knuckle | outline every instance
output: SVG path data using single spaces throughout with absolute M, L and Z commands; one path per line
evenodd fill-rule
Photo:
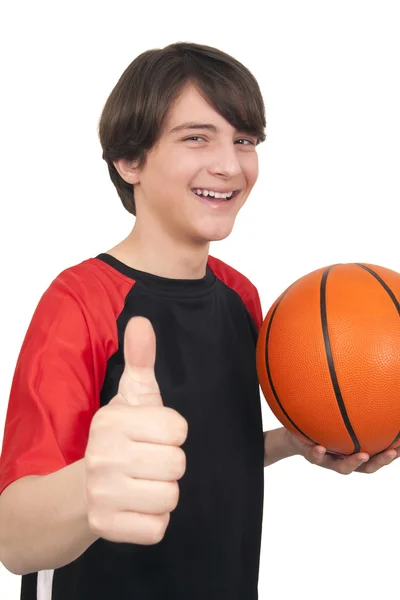
M 118 403 L 108 404 L 98 409 L 92 420 L 92 428 L 93 426 L 98 430 L 109 430 L 113 431 L 126 421 L 129 409 L 125 403 Z
M 188 424 L 185 418 L 174 409 L 164 405 L 162 414 L 164 418 L 163 422 L 160 421 L 159 425 L 163 432 L 167 432 L 167 442 L 176 446 L 181 446 L 186 439 L 188 431 Z
M 87 517 L 89 528 L 95 535 L 102 536 L 104 533 L 104 526 L 103 521 L 100 517 L 98 513 L 99 512 L 89 510 L 88 513 Z
M 107 405 L 99 408 L 93 417 L 91 425 L 91 429 L 95 429 L 102 428 L 108 423 L 110 418 L 110 414 L 113 408 Z
M 102 458 L 98 453 L 94 452 L 87 452 L 86 456 L 85 457 L 85 462 L 86 470 L 90 473 L 96 472 L 100 467 L 102 464 Z
M 186 456 L 185 452 L 180 448 L 176 448 L 175 469 L 175 474 L 177 479 L 180 479 L 184 474 L 186 470 Z
M 180 495 L 180 490 L 179 486 L 177 482 L 175 482 L 174 485 L 174 490 L 172 496 L 172 507 L 174 507 L 170 510 L 175 510 L 178 504 Z
M 174 409 L 170 407 L 165 406 L 161 407 L 161 408 L 163 414 L 166 418 L 171 420 L 175 419 L 176 415 L 180 414 Z
M 164 537 L 169 521 L 169 514 L 167 514 L 154 518 L 150 534 L 150 543 L 155 544 L 161 542 Z
M 99 409 L 94 416 L 91 422 L 89 434 L 89 444 L 95 444 L 101 443 L 101 439 L 106 435 L 108 436 L 111 431 L 115 431 L 115 414 L 111 407 L 106 406 Z
M 95 477 L 104 477 L 105 473 L 109 473 L 115 471 L 115 466 L 119 464 L 118 456 L 115 457 L 110 450 L 110 445 L 106 451 L 100 446 L 94 449 L 90 449 L 85 456 L 85 470 L 91 481 Z
M 177 482 L 170 482 L 165 485 L 164 496 L 164 513 L 168 513 L 175 509 L 178 503 L 179 499 L 179 486 Z
M 188 433 L 188 423 L 186 419 L 180 415 L 179 432 L 179 433 L 181 437 L 181 444 L 183 444 L 187 437 Z
M 164 482 L 161 489 L 160 502 L 160 514 L 169 513 L 177 507 L 179 498 L 179 487 L 177 481 L 173 481 L 169 482 Z
M 188 424 L 185 418 L 173 409 L 169 409 L 172 411 L 170 417 L 170 430 L 172 438 L 175 444 L 179 445 L 183 444 L 187 437 L 188 431 Z
M 87 485 L 87 491 L 86 495 L 89 506 L 96 506 L 103 504 L 105 497 L 106 499 L 107 494 L 103 487 L 98 485 Z
M 165 470 L 169 477 L 175 480 L 180 479 L 183 475 L 186 469 L 186 454 L 180 447 L 170 446 L 168 450 L 168 454 L 165 463 Z

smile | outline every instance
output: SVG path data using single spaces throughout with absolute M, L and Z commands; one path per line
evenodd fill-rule
M 196 188 L 193 188 L 192 191 L 194 193 L 198 196 L 207 197 L 209 196 L 215 199 L 229 200 L 238 194 L 240 190 L 234 190 L 222 192 L 219 192 L 212 190 Z

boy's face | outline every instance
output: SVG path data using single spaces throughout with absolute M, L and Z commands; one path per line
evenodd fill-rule
M 189 86 L 173 104 L 167 116 L 161 137 L 154 147 L 148 152 L 145 164 L 139 172 L 132 172 L 130 182 L 135 184 L 134 191 L 138 222 L 146 227 L 157 221 L 163 223 L 162 229 L 179 241 L 196 245 L 226 238 L 232 230 L 238 212 L 245 202 L 257 179 L 258 173 L 258 158 L 256 150 L 256 137 L 235 130 L 201 95 L 194 86 Z M 215 198 L 214 193 L 234 193 L 230 199 Z M 204 195 L 205 189 L 212 194 Z

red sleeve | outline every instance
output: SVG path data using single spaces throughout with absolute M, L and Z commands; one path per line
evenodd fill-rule
M 241 298 L 253 320 L 259 333 L 263 322 L 262 309 L 258 290 L 250 280 L 242 274 L 216 257 L 208 256 L 208 263 L 215 275 L 229 287 L 237 292 Z
M 12 482 L 26 475 L 51 473 L 83 457 L 85 451 L 91 419 L 99 406 L 100 390 L 103 382 L 107 361 L 103 343 L 98 338 L 94 324 L 90 322 L 83 303 L 65 282 L 60 278 L 55 280 L 42 297 L 34 314 L 21 349 L 14 374 L 6 419 L 2 452 L 0 460 L 0 493 Z
M 246 304 L 251 315 L 256 325 L 258 333 L 260 331 L 263 321 L 262 307 L 258 291 L 254 285 L 251 290 L 251 295 L 249 299 Z

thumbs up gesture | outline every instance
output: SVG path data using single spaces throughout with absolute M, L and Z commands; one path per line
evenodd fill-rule
M 187 436 L 187 422 L 178 412 L 163 405 L 154 370 L 156 351 L 156 338 L 151 322 L 142 317 L 133 317 L 126 326 L 124 346 L 125 368 L 120 380 L 117 394 L 108 405 L 99 409 L 92 420 L 85 457 L 87 515 L 90 529 L 98 536 L 116 542 L 134 543 L 148 545 L 158 543 L 163 538 L 170 519 L 170 513 L 177 507 L 179 496 L 178 480 L 183 476 L 186 466 L 186 456 L 181 447 Z

